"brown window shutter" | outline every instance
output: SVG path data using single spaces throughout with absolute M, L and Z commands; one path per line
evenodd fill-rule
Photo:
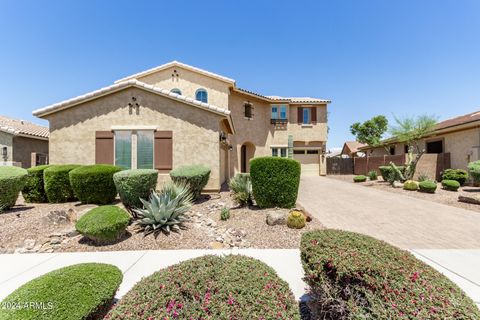
M 303 123 L 303 107 L 298 107 L 297 110 L 298 108 L 297 117 L 298 123 Z
M 317 120 L 317 109 L 316 107 L 312 107 L 311 110 L 311 120 L 313 124 L 316 124 Z
M 96 131 L 95 136 L 95 164 L 114 164 L 114 136 L 113 132 L 109 131 Z
M 172 131 L 156 131 L 154 135 L 155 139 L 154 150 L 154 165 L 155 169 L 160 170 L 171 170 L 173 163 L 173 146 L 172 139 L 173 135 Z

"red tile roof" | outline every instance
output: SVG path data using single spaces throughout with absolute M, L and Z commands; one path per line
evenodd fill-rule
M 4 116 L 0 116 L 0 131 L 2 131 L 17 135 L 25 135 L 34 137 L 47 138 L 49 137 L 49 128 L 47 127 L 38 125 L 24 120 L 20 120 L 14 119 Z

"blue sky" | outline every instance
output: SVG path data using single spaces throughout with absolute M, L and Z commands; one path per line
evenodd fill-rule
M 329 148 L 341 146 L 344 141 L 352 138 L 348 131 L 351 123 L 365 120 L 377 114 L 404 116 L 424 113 L 435 114 L 441 119 L 480 110 L 480 0 L 327 1 L 106 1 L 2 1 L 0 5 L 0 114 L 47 124 L 31 115 L 32 110 L 111 84 L 114 80 L 172 60 L 179 60 L 235 79 L 238 86 L 268 95 L 309 96 L 331 99 Z

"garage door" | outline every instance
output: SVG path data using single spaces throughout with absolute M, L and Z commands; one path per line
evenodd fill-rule
M 310 154 L 304 153 L 300 154 L 298 153 L 294 153 L 294 159 L 298 160 L 301 164 L 301 171 L 302 175 L 319 175 L 319 155 L 317 154 Z

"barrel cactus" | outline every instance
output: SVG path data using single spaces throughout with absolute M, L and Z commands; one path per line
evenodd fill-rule
M 304 227 L 306 223 L 306 219 L 303 213 L 299 211 L 293 210 L 295 211 L 290 212 L 287 218 L 287 226 L 290 228 L 296 229 L 300 229 Z
M 419 182 L 411 180 L 407 180 L 404 184 L 404 188 L 405 190 L 414 191 L 418 190 L 419 186 Z

